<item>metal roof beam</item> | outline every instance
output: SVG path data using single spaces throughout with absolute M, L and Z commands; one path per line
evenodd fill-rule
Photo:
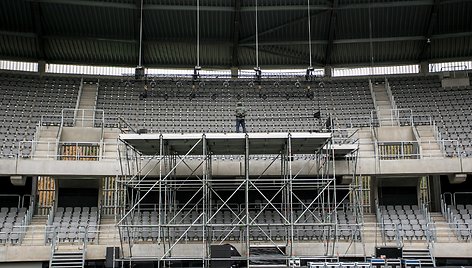
M 134 39 L 127 39 L 107 38 L 91 37 L 71 36 L 66 36 L 50 35 L 46 35 L 42 37 L 45 39 L 50 39 L 76 41 L 83 41 L 100 42 L 121 43 L 135 44 L 139 42 L 138 41 Z
M 84 0 L 80 1 L 74 0 L 28 0 L 26 1 L 34 2 L 54 4 L 74 5 L 79 6 L 86 6 L 97 7 L 110 8 L 129 9 L 134 10 L 140 8 L 134 3 L 122 3 L 110 2 L 98 1 Z M 144 10 L 173 10 L 192 11 L 196 11 L 196 5 L 174 5 L 152 4 L 144 4 L 143 7 Z M 200 11 L 222 11 L 231 12 L 235 9 L 231 6 L 200 6 Z
M 338 5 L 336 9 L 340 10 L 357 9 L 378 8 L 406 7 L 413 6 L 428 6 L 433 5 L 435 0 L 415 0 L 407 1 L 402 1 L 383 2 L 365 3 L 358 3 Z M 267 5 L 269 6 L 259 6 L 257 11 L 276 11 L 299 10 L 306 10 L 306 5 L 281 5 L 273 6 Z M 312 5 L 310 8 L 313 10 L 330 10 L 333 8 L 328 5 Z M 456 3 L 467 2 L 471 0 L 444 0 L 439 3 L 442 4 L 451 4 Z M 244 6 L 241 11 L 244 12 L 250 12 L 255 11 L 255 6 Z
M 43 39 L 55 39 L 74 40 L 97 41 L 123 43 L 136 43 L 138 42 L 134 39 L 104 38 L 94 37 L 70 36 L 50 35 L 44 35 Z M 425 36 L 401 36 L 397 37 L 372 38 L 372 42 L 385 42 L 408 41 L 417 41 L 426 40 Z M 193 39 L 179 38 L 153 38 L 145 41 L 146 44 L 159 43 L 189 43 L 193 41 Z M 260 45 L 308 45 L 308 40 L 293 40 L 291 41 L 269 41 L 259 42 Z M 459 32 L 453 33 L 432 35 L 430 39 L 444 39 L 451 38 L 472 37 L 472 32 Z M 333 40 L 333 44 L 370 43 L 370 38 L 358 38 L 356 39 L 341 39 Z M 30 38 L 36 38 L 36 34 L 32 32 L 22 32 L 0 31 L 0 35 L 9 36 L 14 36 Z M 232 43 L 224 40 L 210 39 L 205 38 L 204 42 L 214 44 L 218 44 L 231 45 Z M 312 40 L 312 44 L 317 45 L 328 45 L 328 40 Z M 240 43 L 239 46 L 248 47 L 254 46 L 256 44 L 252 43 Z
M 45 60 L 45 54 L 44 43 L 42 25 L 40 2 L 30 2 L 31 11 L 33 20 L 34 27 L 36 38 L 37 47 L 38 55 L 39 60 Z
M 28 0 L 26 1 L 42 3 L 59 4 L 71 5 L 86 6 L 100 7 L 109 8 L 113 8 L 132 9 L 136 9 L 136 7 L 134 3 L 117 3 L 111 2 L 95 1 L 87 0 L 83 1 L 71 0 Z
M 338 5 L 338 0 L 333 0 L 332 3 L 332 8 L 331 12 L 329 25 L 328 36 L 327 40 L 328 40 L 325 53 L 325 59 L 324 61 L 325 65 L 329 65 L 331 62 L 331 57 L 333 45 L 334 37 L 336 26 L 336 18 L 337 14 L 336 13 L 336 9 Z
M 260 36 L 268 34 L 284 28 L 297 23 L 304 21 L 308 19 L 308 15 L 305 15 L 294 19 L 275 26 L 274 26 L 263 31 L 258 34 Z M 241 42 L 246 42 L 255 39 L 256 35 L 255 34 L 242 38 Z M 326 10 L 321 11 L 317 10 L 319 11 L 314 11 L 310 13 L 311 16 L 315 16 L 324 13 Z
M 423 61 L 427 59 L 427 54 L 430 50 L 431 44 L 431 38 L 436 24 L 438 13 L 437 11 L 439 6 L 440 0 L 435 0 L 433 5 L 431 9 L 431 12 L 429 18 L 429 22 L 426 28 L 425 35 L 425 37 L 426 41 L 424 42 L 422 50 L 419 55 L 419 61 Z
M 26 38 L 36 38 L 37 36 L 37 34 L 32 32 L 24 32 L 6 31 L 0 31 L 0 35 L 7 36 L 25 37 Z
M 298 60 L 303 61 L 301 62 L 305 65 L 309 64 L 309 61 L 308 56 L 294 55 L 296 54 L 288 53 L 284 52 L 284 53 L 278 51 L 274 51 L 269 48 L 259 48 L 259 51 L 265 53 L 281 57 Z M 249 47 L 254 50 L 255 50 L 255 47 Z
M 401 36 L 397 37 L 393 37 L 373 38 L 371 39 L 367 38 L 345 39 L 341 39 L 333 40 L 333 44 L 341 44 L 364 43 L 369 43 L 372 39 L 372 42 L 376 43 L 385 42 L 408 41 L 417 41 L 426 40 L 426 36 Z M 259 42 L 259 45 L 266 46 L 289 45 L 307 45 L 309 41 L 305 40 L 292 40 L 290 41 L 267 41 Z M 430 39 L 442 39 L 453 38 L 468 37 L 472 37 L 472 32 L 457 32 L 459 33 L 444 34 L 432 35 Z M 329 41 L 325 40 L 312 40 L 312 44 L 317 45 L 327 45 Z M 245 47 L 254 46 L 254 43 L 242 43 L 239 45 Z
M 404 7 L 413 6 L 429 6 L 434 4 L 434 0 L 413 0 L 409 1 L 395 1 L 391 2 L 365 3 L 360 3 L 339 5 L 336 9 L 355 9 L 374 8 Z M 133 3 L 122 3 L 98 1 L 84 0 L 79 1 L 75 0 L 26 0 L 32 2 L 36 2 L 56 4 L 76 5 L 85 6 L 91 6 L 108 8 L 137 9 L 136 5 Z M 145 4 L 143 8 L 146 10 L 171 10 L 194 11 L 196 10 L 195 5 L 181 5 L 149 4 Z M 259 6 L 257 11 L 276 11 L 299 10 L 306 10 L 306 5 L 268 5 L 266 6 Z M 203 11 L 234 12 L 234 6 L 200 6 L 200 10 Z M 328 5 L 312 5 L 311 10 L 330 10 L 332 7 Z M 448 4 L 466 2 L 471 0 L 444 0 L 439 3 L 442 4 Z M 251 12 L 255 11 L 255 6 L 245 6 L 241 8 L 241 12 Z
M 232 59 L 232 67 L 238 67 L 239 65 L 239 41 L 241 22 L 240 23 L 241 17 L 241 0 L 235 0 L 234 6 L 234 10 L 233 17 L 234 15 L 233 24 L 233 38 Z

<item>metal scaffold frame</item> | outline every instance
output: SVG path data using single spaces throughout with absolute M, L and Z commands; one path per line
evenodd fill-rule
M 211 256 L 211 246 L 229 243 L 240 252 L 241 256 L 231 257 L 232 261 L 245 262 L 247 267 L 253 264 L 276 260 L 286 264 L 303 259 L 311 259 L 335 257 L 337 237 L 337 210 L 346 197 L 337 200 L 337 190 L 343 188 L 350 190 L 358 188 L 336 184 L 335 159 L 339 157 L 332 143 L 331 133 L 233 133 L 229 134 L 125 134 L 119 137 L 126 147 L 121 153 L 122 176 L 120 182 L 128 188 L 128 202 L 126 210 L 118 224 L 121 241 L 121 263 L 130 263 L 141 261 L 158 261 L 158 267 L 171 267 L 172 263 L 184 261 L 200 261 L 203 267 L 210 267 L 211 262 L 219 259 Z M 323 251 L 310 254 L 300 254 L 300 245 L 307 242 L 300 239 L 300 233 L 315 227 L 324 230 L 325 237 L 316 243 L 322 243 Z M 239 159 L 228 166 L 239 168 L 240 177 L 213 177 L 213 160 L 223 156 Z M 149 225 L 136 221 L 137 212 L 145 211 L 149 197 L 155 201 L 153 208 L 157 212 Z M 141 232 L 153 233 L 151 240 L 140 244 L 148 246 L 148 251 L 134 243 Z M 258 248 L 271 248 L 270 256 L 255 253 Z M 260 155 L 270 155 L 269 160 L 252 165 Z M 306 160 L 294 165 L 296 155 L 304 155 Z M 268 175 L 269 170 L 278 170 L 279 176 Z M 309 172 L 313 176 L 301 176 L 302 171 Z M 312 198 L 306 198 L 307 192 Z

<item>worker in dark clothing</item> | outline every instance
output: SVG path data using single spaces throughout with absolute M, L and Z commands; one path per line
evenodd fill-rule
M 236 120 L 236 132 L 239 133 L 240 131 L 240 125 L 243 129 L 243 132 L 246 133 L 245 118 L 247 112 L 245 107 L 243 106 L 241 102 L 238 102 L 237 105 L 235 112 Z

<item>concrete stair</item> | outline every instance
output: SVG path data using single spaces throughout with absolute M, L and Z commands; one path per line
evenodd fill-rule
M 100 244 L 105 244 L 110 246 L 114 245 L 115 246 L 119 246 L 120 244 L 120 238 L 119 234 L 118 229 L 116 226 L 117 221 L 119 221 L 118 217 L 116 221 L 114 215 L 110 216 L 102 216 L 100 222 L 100 230 L 98 238 Z
M 359 151 L 359 157 L 364 158 L 373 158 L 375 153 L 375 151 L 373 139 L 372 135 L 371 130 L 370 128 L 360 128 L 358 131 Z
M 95 116 L 94 111 L 96 104 L 96 100 L 98 92 L 98 83 L 92 83 L 84 82 L 82 85 L 82 90 L 79 102 L 78 107 L 77 106 L 78 111 L 76 115 L 75 126 L 88 127 L 93 127 L 94 117 Z
M 119 135 L 121 133 L 119 129 L 115 128 L 106 128 L 104 129 L 103 138 L 103 146 L 102 157 L 103 159 L 116 160 L 118 157 L 118 152 L 117 147 Z
M 460 242 L 457 237 L 453 232 L 446 220 L 441 213 L 431 213 L 431 218 L 434 223 L 436 231 L 435 233 L 436 237 L 436 242 L 439 243 L 443 242 L 445 243 L 456 242 Z
M 34 215 L 28 227 L 28 228 L 22 242 L 23 245 L 44 245 L 45 243 L 45 227 L 47 223 L 47 216 L 39 215 Z
M 426 126 L 418 126 L 416 127 L 419 138 L 421 142 L 420 145 L 422 149 L 422 155 L 426 157 L 443 157 L 443 154 L 434 134 L 434 130 L 432 126 L 428 125 Z
M 372 97 L 375 99 L 377 115 L 378 121 L 379 119 L 380 126 L 397 126 L 399 121 L 393 118 L 391 112 L 393 108 L 387 93 L 384 83 L 377 83 L 379 84 L 372 83 L 373 94 L 374 93 Z
M 380 231 L 378 227 L 376 227 L 377 222 L 376 215 L 374 214 L 364 214 L 364 225 L 361 236 L 362 238 L 362 242 L 365 243 L 370 243 L 381 242 L 382 240 L 381 236 L 380 235 Z
M 41 158 L 54 159 L 57 154 L 57 145 L 56 143 L 59 130 L 59 126 L 41 126 L 39 133 L 39 137 L 36 144 L 35 148 L 33 152 L 33 158 Z

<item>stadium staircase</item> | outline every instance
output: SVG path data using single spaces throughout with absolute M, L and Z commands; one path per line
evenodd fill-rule
M 420 267 L 436 267 L 435 261 L 433 257 L 431 255 L 429 249 L 407 249 L 403 248 L 403 260 L 412 260 L 416 261 L 416 260 L 420 262 Z
M 57 251 L 55 250 L 50 260 L 49 267 L 52 268 L 83 268 L 85 263 L 85 250 L 71 251 Z
M 32 219 L 30 224 L 29 225 L 22 243 L 25 245 L 44 245 L 45 239 L 44 227 L 47 223 L 47 216 L 41 215 L 35 215 Z
M 80 100 L 78 102 L 77 108 L 79 111 L 76 116 L 77 120 L 75 122 L 75 126 L 86 127 L 93 127 L 93 120 L 91 120 L 94 116 L 94 111 L 96 104 L 98 92 L 98 82 L 84 82 L 83 80 L 82 84 L 80 96 Z
M 57 138 L 59 130 L 59 126 L 41 126 L 38 137 L 36 145 L 33 150 L 33 158 L 44 158 L 55 159 L 57 152 Z
M 422 155 L 430 157 L 442 157 L 442 152 L 440 147 L 435 137 L 434 131 L 433 127 L 429 125 L 424 125 L 426 126 L 416 126 L 417 131 L 421 148 L 422 150 Z
M 113 160 L 118 159 L 118 151 L 117 147 L 120 130 L 116 128 L 105 128 L 103 134 L 103 153 L 102 158 L 107 159 Z
M 441 213 L 437 212 L 434 212 L 430 214 L 433 222 L 434 222 L 435 228 L 435 241 L 441 243 L 456 242 L 460 242 L 456 235 L 453 231 L 453 229 L 451 229 L 449 224 Z
M 372 128 L 366 127 L 362 128 L 360 128 L 358 132 L 359 152 L 359 157 L 364 158 L 373 158 L 374 156 L 375 149 L 373 137 L 371 129 Z
M 114 245 L 119 246 L 120 242 L 120 239 L 118 229 L 116 226 L 116 222 L 114 214 L 113 216 L 106 215 L 108 216 L 102 216 L 100 220 L 100 227 L 99 240 L 101 244 L 105 244 L 109 246 Z
M 398 120 L 392 118 L 392 111 L 394 108 L 391 102 L 386 89 L 386 85 L 383 83 L 372 83 L 372 89 L 375 106 L 375 110 L 377 111 L 377 117 L 379 121 L 380 126 L 398 126 Z

